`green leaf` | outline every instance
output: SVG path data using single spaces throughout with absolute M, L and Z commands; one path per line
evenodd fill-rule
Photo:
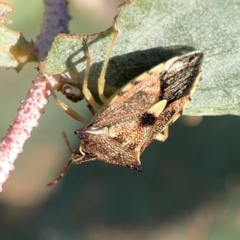
M 111 59 L 106 77 L 107 82 L 106 95 L 110 95 L 123 84 L 139 74 L 169 58 L 195 49 L 204 52 L 204 60 L 202 68 L 202 79 L 191 103 L 183 113 L 189 115 L 205 115 L 240 114 L 240 16 L 240 0 L 214 0 L 210 1 L 204 0 L 188 1 L 180 0 L 135 0 L 133 4 L 124 7 L 120 14 L 119 25 L 119 36 L 111 54 Z M 85 65 L 81 42 L 81 35 L 60 35 L 55 42 L 42 71 L 50 75 L 64 73 L 63 77 L 68 78 L 77 84 L 81 84 L 84 74 Z M 91 72 L 89 79 L 89 87 L 96 95 L 97 89 L 97 80 L 100 73 L 103 60 L 110 41 L 110 35 L 97 41 L 92 40 L 89 47 L 92 60 Z
M 31 42 L 27 42 L 20 32 L 17 32 L 9 29 L 2 25 L 0 25 L 0 66 L 8 68 L 12 67 L 19 71 L 23 66 L 26 62 L 37 60 L 35 56 L 32 52 L 32 48 L 33 44 Z M 0 23 L 11 23 L 11 21 L 7 20 L 4 16 L 5 13 L 12 13 L 13 9 L 8 5 L 3 3 L 0 3 Z
M 9 5 L 5 3 L 1 2 L 0 3 L 0 23 L 3 24 L 10 24 L 11 22 L 11 20 L 8 20 L 5 16 L 6 13 L 12 13 L 14 11 L 12 7 Z

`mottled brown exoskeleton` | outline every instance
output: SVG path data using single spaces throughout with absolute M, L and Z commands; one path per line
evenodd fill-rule
M 86 66 L 82 89 L 82 92 L 90 106 L 89 108 L 93 114 L 96 109 L 96 114 L 89 123 L 81 116 L 58 99 L 50 85 L 50 89 L 56 101 L 57 105 L 72 117 L 85 124 L 85 128 L 74 131 L 81 140 L 79 149 L 73 151 L 66 167 L 54 181 L 48 184 L 48 186 L 56 184 L 65 173 L 70 164 L 78 164 L 89 161 L 100 160 L 109 163 L 125 166 L 138 171 L 142 170 L 140 156 L 146 147 L 154 140 L 165 141 L 168 136 L 168 127 L 179 117 L 191 98 L 200 79 L 200 69 L 203 58 L 203 54 L 197 51 L 173 58 L 157 66 L 135 78 L 119 90 L 108 99 L 104 96 L 105 78 L 107 68 L 112 48 L 118 35 L 117 23 L 118 19 L 118 15 L 114 18 L 113 27 L 113 34 L 98 81 L 98 89 L 99 97 L 103 103 L 102 107 L 97 103 L 88 88 L 88 79 L 90 67 L 90 56 L 87 41 L 109 31 L 109 29 L 102 33 L 85 36 L 82 36 L 83 43 L 86 59 Z M 79 96 L 75 96 L 76 87 L 64 84 L 62 91 L 69 99 L 78 101 Z M 118 8 L 118 13 L 124 5 L 132 2 L 128 0 Z
M 73 152 L 67 166 L 62 172 L 57 179 L 47 185 L 50 186 L 57 183 L 61 177 L 65 174 L 66 170 L 70 164 L 78 164 L 89 161 L 100 160 L 108 163 L 122 165 L 138 171 L 142 171 L 140 156 L 144 150 L 154 139 L 160 141 L 165 141 L 168 136 L 168 128 L 180 115 L 191 99 L 193 94 L 200 79 L 200 70 L 203 57 L 202 52 L 194 51 L 181 56 L 172 58 L 166 62 L 161 64 L 142 74 L 129 82 L 108 99 L 95 115 L 91 121 L 85 128 L 75 131 L 78 137 L 82 140 L 79 148 Z
M 180 116 L 183 110 L 189 102 L 196 88 L 197 83 L 200 79 L 200 68 L 203 56 L 202 52 L 192 52 L 183 56 L 174 58 L 168 61 L 164 64 L 160 64 L 149 71 L 139 76 L 131 81 L 109 98 L 93 118 L 86 128 L 80 129 L 75 132 L 82 141 L 79 149 L 72 154 L 70 161 L 75 164 L 98 159 L 108 163 L 117 164 L 141 171 L 142 167 L 139 157 L 146 147 L 155 139 L 161 141 L 165 141 L 167 137 L 167 127 L 171 124 Z

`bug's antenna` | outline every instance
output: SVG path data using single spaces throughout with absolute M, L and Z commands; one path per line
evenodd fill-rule
M 68 162 L 67 166 L 66 166 L 55 180 L 47 184 L 47 186 L 52 186 L 58 183 L 61 178 L 64 177 L 65 174 L 67 170 L 71 164 L 72 163 L 72 159 L 71 158 Z
M 64 176 L 67 170 L 71 164 L 72 163 L 72 159 L 71 158 L 68 162 L 67 166 L 66 166 L 55 180 L 47 184 L 47 186 L 52 186 L 58 183 L 60 179 Z M 66 144 L 70 152 L 73 153 L 73 151 L 68 140 L 66 133 L 63 130 L 62 134 Z
M 63 131 L 62 134 L 63 137 L 69 151 L 72 153 L 74 152 L 70 144 L 65 131 Z

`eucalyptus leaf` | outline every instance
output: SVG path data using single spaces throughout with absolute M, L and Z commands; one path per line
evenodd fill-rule
M 27 62 L 34 61 L 38 58 L 34 55 L 32 51 L 33 43 L 26 40 L 20 32 L 11 30 L 0 24 L 0 66 L 2 67 L 11 68 L 9 67 L 15 68 L 18 72 Z M 12 22 L 6 18 L 5 15 L 6 13 L 10 13 L 14 12 L 13 8 L 7 4 L 5 3 L 1 3 L 0 1 L 0 23 L 9 24 Z
M 106 96 L 110 95 L 125 83 L 150 68 L 174 56 L 183 54 L 190 51 L 196 50 L 204 52 L 204 60 L 202 68 L 202 79 L 189 107 L 184 111 L 184 115 L 207 115 L 240 114 L 240 0 L 214 0 L 210 1 L 204 0 L 187 1 L 181 0 L 135 0 L 133 3 L 123 8 L 120 14 L 118 27 L 119 31 L 119 36 L 114 46 L 106 77 L 107 84 L 106 89 Z M 41 72 L 52 75 L 59 74 L 76 84 L 82 84 L 85 66 L 85 59 L 81 42 L 83 36 L 77 35 L 60 35 L 55 41 Z M 89 46 L 92 62 L 89 80 L 89 88 L 97 96 L 97 80 L 100 74 L 101 68 L 111 37 L 109 36 L 89 41 Z

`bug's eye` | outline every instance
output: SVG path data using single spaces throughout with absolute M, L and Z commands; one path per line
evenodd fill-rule
M 67 84 L 64 84 L 62 88 L 62 92 L 67 98 L 73 102 L 76 102 L 81 101 L 84 97 L 84 96 L 80 90 L 80 89 L 75 86 L 71 85 L 66 83 Z
M 73 132 L 77 135 L 77 137 L 80 139 L 86 139 L 88 136 L 87 132 L 83 129 L 80 129 Z

